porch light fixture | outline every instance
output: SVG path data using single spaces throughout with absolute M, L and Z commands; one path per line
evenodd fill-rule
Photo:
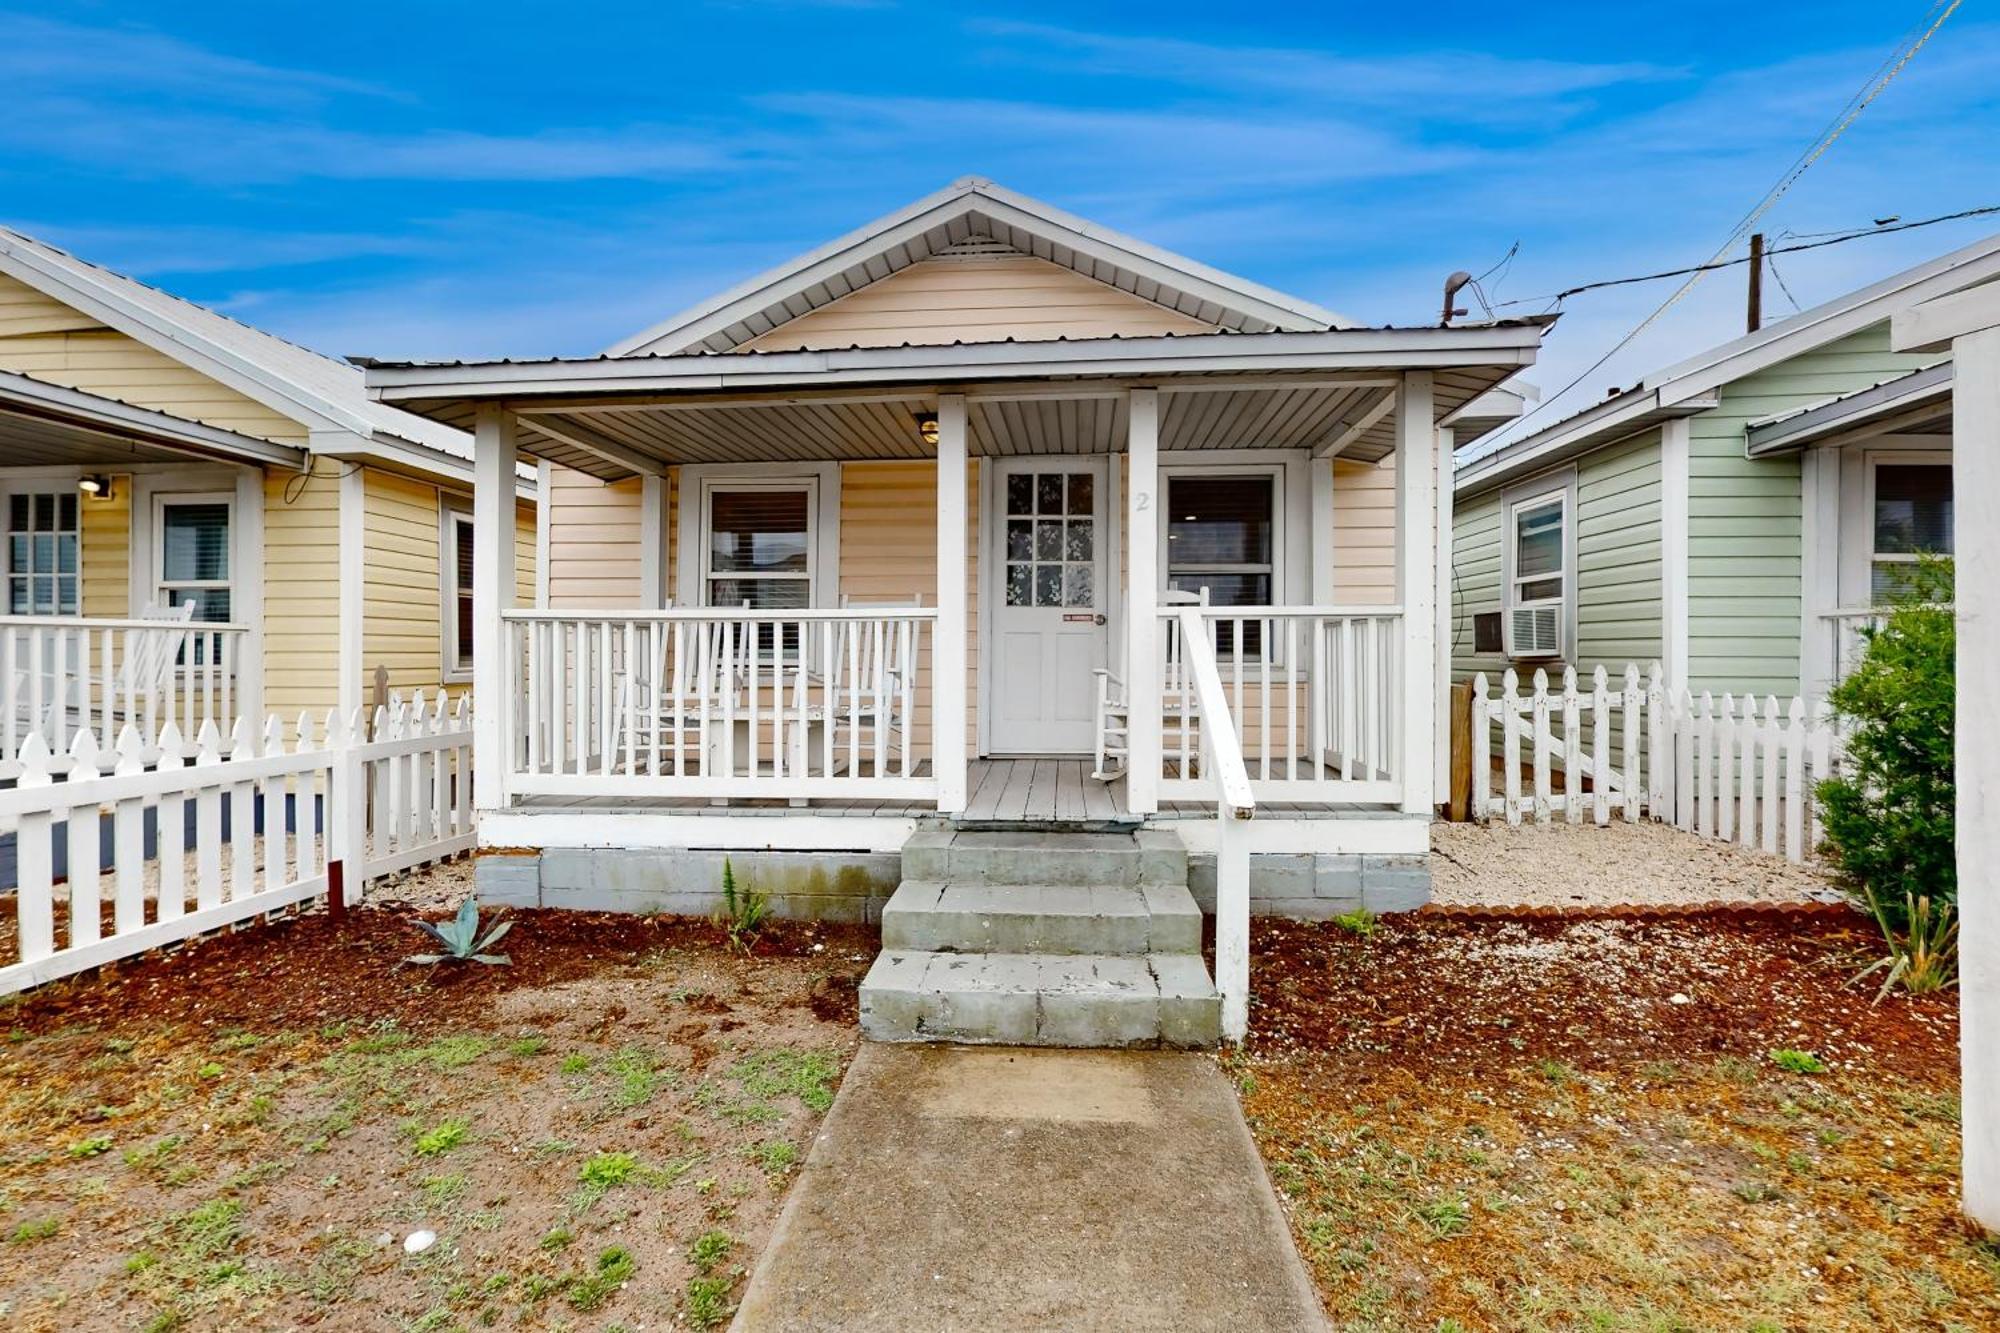
M 937 414 L 928 412 L 914 414 L 920 438 L 924 444 L 934 448 L 939 444 L 940 432 Z
M 84 475 L 79 479 L 78 488 L 84 495 L 97 500 L 110 500 L 113 496 L 113 482 L 110 476 L 102 474 Z

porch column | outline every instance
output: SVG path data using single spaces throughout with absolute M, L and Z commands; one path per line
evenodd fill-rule
M 337 704 L 343 725 L 351 725 L 364 703 L 366 671 L 365 652 L 366 487 L 365 471 L 357 466 L 344 471 L 337 481 L 338 563 Z
M 2000 656 L 2000 588 L 1985 574 L 2000 565 L 2000 531 L 1985 522 L 1959 524 L 1955 533 L 1956 681 L 1955 810 L 1959 935 L 1959 995 L 1962 1125 L 1962 1206 L 1966 1215 L 1989 1230 L 2000 1231 L 2000 702 L 1990 687 L 1992 663 Z M 2000 499 L 2000 286 L 1987 284 L 1898 313 L 1892 319 L 1892 345 L 1896 351 L 1951 351 L 1954 365 L 1952 454 L 1954 502 L 1963 511 L 1987 514 Z
M 937 807 L 941 813 L 961 813 L 967 804 L 968 649 L 967 638 L 968 461 L 966 400 L 961 394 L 943 394 L 938 400 L 937 523 L 937 615 L 934 627 L 932 687 L 932 763 L 938 786 Z
M 1442 686 L 1436 676 L 1435 564 L 1439 551 L 1435 524 L 1438 477 L 1438 440 L 1433 409 L 1433 378 L 1430 370 L 1404 371 L 1397 401 L 1397 589 L 1402 612 L 1403 642 L 1399 764 L 1403 812 L 1428 815 L 1432 808 L 1433 785 L 1431 774 L 1437 695 Z
M 1452 703 L 1450 688 L 1455 627 L 1452 588 L 1454 552 L 1454 466 L 1455 432 L 1448 426 L 1437 430 L 1438 486 L 1435 508 L 1436 532 L 1434 591 L 1436 631 L 1435 711 L 1433 745 L 1433 803 L 1440 806 L 1450 800 Z
M 1139 816 L 1157 811 L 1157 790 L 1161 769 L 1161 688 L 1158 637 L 1159 541 L 1158 390 L 1146 388 L 1128 391 L 1128 428 L 1129 482 L 1126 489 L 1127 583 L 1125 604 L 1126 636 L 1127 743 L 1126 802 L 1128 811 Z
M 666 574 L 667 488 L 665 476 L 656 472 L 641 474 L 640 542 L 641 546 L 640 601 L 644 610 L 660 609 L 665 606 Z
M 474 634 L 474 804 L 481 812 L 503 806 L 510 694 L 513 675 L 500 615 L 511 599 L 515 583 L 515 472 L 517 457 L 517 417 L 498 405 L 481 404 L 475 411 L 473 574 Z

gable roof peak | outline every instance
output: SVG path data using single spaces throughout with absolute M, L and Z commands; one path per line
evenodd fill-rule
M 1112 230 L 981 177 L 970 175 L 620 342 L 605 353 L 613 357 L 732 350 L 789 321 L 924 260 L 951 254 L 964 255 L 969 241 L 994 254 L 1010 251 L 1052 262 L 1153 303 L 1225 329 L 1244 332 L 1307 331 L 1354 327 L 1354 322 L 1317 305 L 1208 266 Z

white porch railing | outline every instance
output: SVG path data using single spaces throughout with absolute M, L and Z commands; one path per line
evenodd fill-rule
M 1162 609 L 1162 779 L 1158 791 L 1164 799 L 1197 799 L 1210 790 L 1203 768 L 1208 723 L 1199 705 L 1190 651 L 1197 637 L 1216 664 L 1218 681 L 1251 787 L 1263 801 L 1397 803 L 1403 798 L 1400 717 L 1404 689 L 1401 610 L 1394 607 L 1201 607 Z
M 935 798 L 938 787 L 929 762 L 929 718 L 921 715 L 937 612 L 933 607 L 774 611 L 711 609 L 597 612 L 504 611 L 509 668 L 504 789 L 509 796 L 623 796 L 792 799 Z
M 1257 798 L 1239 743 L 1232 712 L 1201 610 L 1187 607 L 1174 614 L 1181 644 L 1177 658 L 1186 681 L 1193 721 L 1202 740 L 1202 758 L 1208 787 L 1218 806 L 1216 901 L 1216 985 L 1222 999 L 1221 1029 L 1224 1039 L 1238 1044 L 1246 1037 L 1249 978 L 1249 844 L 1245 823 L 1254 816 Z
M 238 666 L 247 626 L 158 619 L 112 619 L 41 616 L 0 616 L 0 779 L 18 776 L 20 749 L 29 736 L 38 736 L 51 753 L 63 755 L 79 732 L 90 732 L 106 750 L 127 724 L 132 725 L 150 750 L 168 722 L 175 723 L 182 737 L 193 738 L 205 721 L 228 727 L 239 711 Z

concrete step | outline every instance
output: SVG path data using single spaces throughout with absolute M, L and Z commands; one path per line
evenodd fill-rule
M 1148 830 L 1074 832 L 925 829 L 913 834 L 902 849 L 903 879 L 923 882 L 1028 886 L 1046 885 L 1187 884 L 1187 855 L 1178 837 L 1171 832 Z
M 1150 953 L 1200 953 L 1202 917 L 1188 888 L 1169 884 L 1009 885 L 904 880 L 886 905 L 881 921 L 884 949 L 970 953 L 1133 956 Z
M 1094 956 L 1002 953 L 981 954 L 885 949 L 873 964 L 859 991 L 863 1035 L 884 1042 L 940 1042 L 1068 1047 L 1150 1047 L 1211 1048 L 1219 1042 L 1220 1000 L 1199 955 Z

